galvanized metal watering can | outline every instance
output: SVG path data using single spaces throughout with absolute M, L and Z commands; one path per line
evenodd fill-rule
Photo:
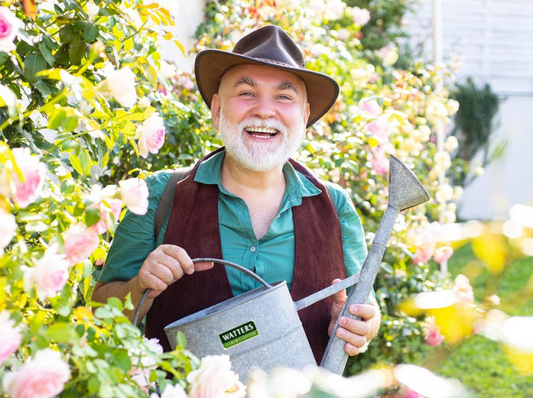
M 389 203 L 360 273 L 347 278 L 294 303 L 291 297 L 285 281 L 269 284 L 254 273 L 239 265 L 223 260 L 208 258 L 193 259 L 194 262 L 210 261 L 235 268 L 249 275 L 260 282 L 263 286 L 178 320 L 165 327 L 165 332 L 173 350 L 177 345 L 177 331 L 183 332 L 187 339 L 187 348 L 198 357 L 226 354 L 231 357 L 232 369 L 240 375 L 241 380 L 246 380 L 249 369 L 256 367 L 268 371 L 276 367 L 283 366 L 301 369 L 308 365 L 317 365 L 299 318 L 297 311 L 350 286 L 357 285 L 351 291 L 341 312 L 341 316 L 348 316 L 354 318 L 347 310 L 351 304 L 366 303 L 369 296 L 397 216 L 400 212 L 429 200 L 429 195 L 413 173 L 397 158 L 391 154 L 390 159 L 389 190 Z M 342 374 L 348 357 L 344 350 L 344 342 L 336 337 L 337 323 L 327 346 L 325 354 L 320 365 L 332 372 Z M 135 323 L 148 291 L 141 300 L 134 318 Z

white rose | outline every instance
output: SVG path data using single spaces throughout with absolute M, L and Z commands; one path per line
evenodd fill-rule
M 17 228 L 17 224 L 15 218 L 12 214 L 6 212 L 0 208 L 0 255 L 2 254 L 3 250 L 11 241 L 15 235 Z
M 132 179 L 124 180 L 119 182 L 121 198 L 123 202 L 131 212 L 140 215 L 146 214 L 149 202 L 148 199 L 149 191 L 145 180 L 136 178 L 130 178 Z
M 110 95 L 121 105 L 125 107 L 133 107 L 137 102 L 137 94 L 135 88 L 135 75 L 129 67 L 125 67 L 116 71 L 110 64 L 104 70 L 106 78 L 102 83 L 101 90 Z
M 446 151 L 451 153 L 452 152 L 458 147 L 458 141 L 456 137 L 454 136 L 448 136 L 445 141 L 444 146 Z

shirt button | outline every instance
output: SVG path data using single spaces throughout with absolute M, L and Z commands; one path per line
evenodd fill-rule
M 255 252 L 256 248 L 254 247 L 252 247 L 250 248 L 251 252 Z

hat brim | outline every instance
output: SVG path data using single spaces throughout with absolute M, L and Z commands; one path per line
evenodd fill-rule
M 210 109 L 213 95 L 217 93 L 220 83 L 220 79 L 227 70 L 235 66 L 243 64 L 249 64 L 264 65 L 278 68 L 293 73 L 301 78 L 305 83 L 307 91 L 307 96 L 310 107 L 310 114 L 306 128 L 309 127 L 322 117 L 334 105 L 339 93 L 339 85 L 333 78 L 321 73 L 282 64 L 277 64 L 230 52 L 214 50 L 204 50 L 197 55 L 195 62 L 195 74 L 199 90 L 202 97 Z

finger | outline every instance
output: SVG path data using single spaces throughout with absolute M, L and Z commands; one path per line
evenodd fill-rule
M 366 321 L 343 316 L 339 320 L 339 329 L 344 329 L 345 331 L 343 335 L 348 339 L 345 341 L 349 341 L 349 335 L 356 335 L 360 336 L 365 337 L 370 333 L 371 329 L 370 324 Z
M 214 264 L 213 262 L 195 262 L 194 265 L 195 271 L 204 271 L 213 268 Z
M 347 344 L 357 348 L 362 347 L 366 344 L 367 340 L 365 336 L 360 334 L 353 333 L 346 329 L 342 328 L 338 328 L 336 333 L 337 337 L 346 342 Z M 354 351 L 349 346 L 347 351 Z
M 195 268 L 191 258 L 186 251 L 182 248 L 178 246 L 172 245 L 161 245 L 160 247 L 163 253 L 177 261 L 177 263 L 169 262 L 169 264 L 175 276 L 175 281 L 181 278 L 183 272 L 190 275 L 195 271 Z
M 361 348 L 363 347 L 358 347 L 354 346 L 351 344 L 347 343 L 346 345 L 345 343 L 345 351 L 347 355 L 352 356 L 358 355 L 361 351 Z
M 167 288 L 168 284 L 164 281 L 157 275 L 151 272 L 148 267 L 142 267 L 139 272 L 138 277 L 138 284 L 141 291 L 145 291 L 146 289 L 150 289 L 159 291 L 163 291 Z
M 349 308 L 349 312 L 353 315 L 357 316 L 366 321 L 367 321 L 373 318 L 376 314 L 376 310 L 374 306 L 367 304 L 357 304 L 355 305 L 351 305 Z

